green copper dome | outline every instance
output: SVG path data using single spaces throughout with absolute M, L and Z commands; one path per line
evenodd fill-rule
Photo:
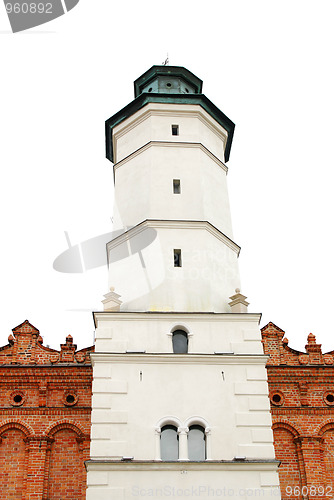
M 153 66 L 134 82 L 135 95 L 135 99 L 105 122 L 106 138 L 106 156 L 110 161 L 114 163 L 114 157 L 112 136 L 114 127 L 149 103 L 183 104 L 200 105 L 220 125 L 227 131 L 228 136 L 225 151 L 225 162 L 229 161 L 229 156 L 235 127 L 234 123 L 202 93 L 202 80 L 183 67 L 171 66 Z
M 136 80 L 134 81 L 135 97 L 137 97 L 144 92 L 151 93 L 178 94 L 200 94 L 202 90 L 202 81 L 192 73 L 183 67 L 169 66 L 153 66 Z

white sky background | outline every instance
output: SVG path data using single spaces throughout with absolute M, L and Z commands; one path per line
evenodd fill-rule
M 80 348 L 92 344 L 94 327 L 91 310 L 102 310 L 101 300 L 107 291 L 107 268 L 100 268 L 81 274 L 57 273 L 52 266 L 54 259 L 68 247 L 63 231 L 68 231 L 72 245 L 111 230 L 113 190 L 112 164 L 105 159 L 104 138 L 104 121 L 133 99 L 133 81 L 154 64 L 161 64 L 168 53 L 171 65 L 184 66 L 204 81 L 203 93 L 237 124 L 230 157 L 228 180 L 235 240 L 242 248 L 239 260 L 243 293 L 248 296 L 251 312 L 263 312 L 261 327 L 271 320 L 286 331 L 290 347 L 303 350 L 308 332 L 313 332 L 326 351 L 334 349 L 334 327 L 332 322 L 334 265 L 333 261 L 334 157 L 333 139 L 334 91 L 333 50 L 334 46 L 333 1 L 194 1 L 167 2 L 145 1 L 80 0 L 78 6 L 61 18 L 27 32 L 11 34 L 4 7 L 0 4 L 1 96 L 0 120 L 1 210 L 1 318 L 0 345 L 5 345 L 12 328 L 28 318 L 40 331 L 45 343 L 56 349 L 70 332 Z

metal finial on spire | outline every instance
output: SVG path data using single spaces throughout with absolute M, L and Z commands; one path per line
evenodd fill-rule
M 168 54 L 167 52 L 167 57 L 163 63 L 161 64 L 164 66 L 168 65 L 169 63 L 169 59 Z

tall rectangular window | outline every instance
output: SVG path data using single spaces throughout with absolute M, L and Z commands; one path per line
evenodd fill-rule
M 173 179 L 173 193 L 175 194 L 179 194 L 181 193 L 180 180 L 181 179 Z
M 173 125 L 171 126 L 172 130 L 172 135 L 174 136 L 178 136 L 179 134 L 179 126 L 177 125 Z
M 174 267 L 182 267 L 181 250 L 182 249 L 174 249 Z

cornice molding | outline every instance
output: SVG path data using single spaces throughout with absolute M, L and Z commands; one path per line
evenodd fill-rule
M 235 124 L 218 108 L 203 94 L 190 94 L 176 95 L 164 94 L 142 93 L 126 106 L 111 117 L 105 122 L 106 140 L 106 156 L 110 161 L 114 162 L 113 139 L 113 129 L 140 110 L 149 104 L 162 104 L 164 109 L 169 105 L 178 105 L 180 111 L 186 107 L 195 106 L 199 106 L 206 111 L 216 127 L 217 125 L 227 132 L 227 138 L 225 152 L 225 161 L 228 161 L 233 138 Z M 173 112 L 177 111 L 176 106 Z
M 81 369 L 86 370 L 92 367 L 90 363 L 83 363 L 79 364 L 79 363 L 68 364 L 60 362 L 56 364 L 42 364 L 32 363 L 28 364 L 12 363 L 1 363 L 1 356 L 0 358 L 0 370 L 3 368 L 7 369 L 11 368 L 12 371 L 16 369 L 23 369 L 28 371 L 31 370 L 34 374 L 39 372 L 37 370 L 52 370 L 52 377 L 57 376 L 57 370 L 62 372 L 67 369 L 73 370 L 73 369 L 77 370 Z M 62 373 L 58 375 L 63 378 L 64 374 Z M 76 376 L 80 376 L 78 373 Z M 42 375 L 45 376 L 45 374 Z
M 130 160 L 139 155 L 143 152 L 154 146 L 163 147 L 170 147 L 174 148 L 178 147 L 187 148 L 198 148 L 204 152 L 208 156 L 221 168 L 226 172 L 228 172 L 228 167 L 223 162 L 201 143 L 191 142 L 185 142 L 177 141 L 179 142 L 171 141 L 149 141 L 141 147 L 136 150 L 118 162 L 113 165 L 114 173 L 120 167 L 126 163 Z
M 142 232 L 147 228 L 182 229 L 180 230 L 191 229 L 203 229 L 207 231 L 227 246 L 239 256 L 241 247 L 214 226 L 209 221 L 183 220 L 169 220 L 147 219 L 132 228 L 107 243 L 108 263 L 109 265 L 109 251 L 114 248 Z
M 97 460 L 92 459 L 85 462 L 86 468 L 88 472 L 93 471 L 115 471 L 119 470 L 130 471 L 155 471 L 159 472 L 166 471 L 213 471 L 236 470 L 245 472 L 249 470 L 260 471 L 276 471 L 280 462 L 274 459 L 270 460 L 246 460 L 241 462 L 229 460 L 219 461 L 192 462 L 188 461 L 165 462 L 161 461 L 135 461 L 127 462 L 123 461 Z
M 264 365 L 267 359 L 267 355 L 257 354 L 259 355 L 249 354 L 197 354 L 189 353 L 185 354 L 163 353 L 126 353 L 104 352 L 95 352 L 92 356 L 92 360 L 93 364 L 97 362 L 107 362 L 127 364 L 131 363 L 135 364 L 139 363 L 154 364 L 193 364 L 197 365 L 201 364 L 206 365 Z
M 276 379 L 283 383 L 291 383 L 292 381 L 295 383 L 302 381 L 305 382 L 314 383 L 317 381 L 329 380 L 334 378 L 334 365 L 311 365 L 307 367 L 299 365 L 300 366 L 288 366 L 268 365 L 267 368 L 270 379 Z M 283 370 L 278 370 L 278 368 L 283 368 Z
M 199 104 L 183 104 L 150 102 L 129 117 L 125 120 L 114 127 L 113 139 L 114 143 L 121 137 L 133 129 L 138 125 L 147 119 L 153 116 L 166 116 L 175 118 L 180 117 L 188 117 L 190 116 L 198 119 L 205 125 L 224 143 L 224 147 L 225 149 L 228 136 L 227 131 L 211 117 L 209 113 Z
M 304 407 L 294 407 L 286 408 L 278 407 L 280 408 L 271 407 L 271 415 L 278 418 L 272 423 L 279 422 L 280 416 L 287 415 L 292 415 L 296 416 L 300 414 L 305 416 L 305 412 L 308 415 L 329 415 L 334 416 L 334 407 L 330 407 L 326 406 L 322 407 L 314 407 L 306 406 Z
M 18 416 L 26 414 L 41 415 L 49 415 L 56 416 L 59 418 L 62 416 L 67 417 L 73 414 L 84 414 L 91 415 L 92 407 L 64 407 L 54 407 L 50 408 L 44 407 L 27 407 L 21 406 L 19 407 L 0 407 L 0 415 L 13 415 Z
M 152 321 L 169 321 L 178 322 L 186 320 L 194 320 L 197 322 L 234 322 L 240 323 L 245 322 L 255 322 L 257 326 L 260 322 L 262 314 L 260 313 L 226 313 L 204 312 L 198 312 L 166 311 L 148 311 L 138 312 L 119 311 L 115 312 L 99 311 L 93 313 L 96 328 L 96 320 L 107 321 Z

